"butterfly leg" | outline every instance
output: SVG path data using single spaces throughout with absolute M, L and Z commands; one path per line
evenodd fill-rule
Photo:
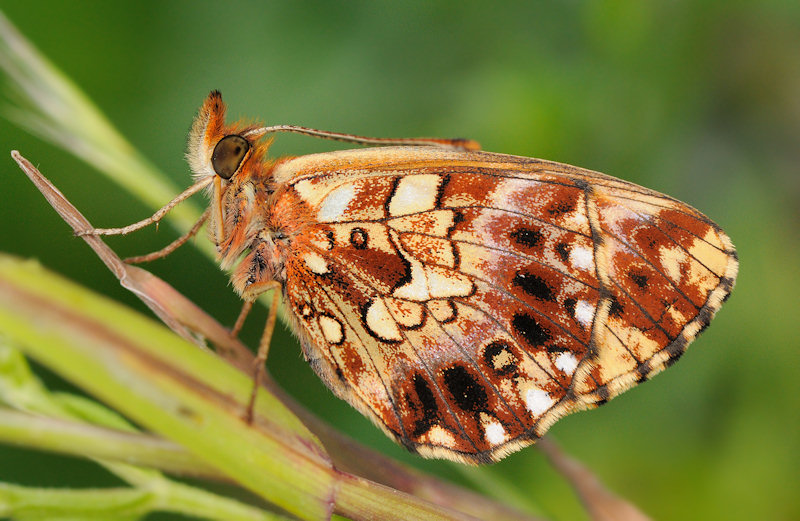
M 249 314 L 253 306 L 253 300 L 246 300 L 243 305 L 238 317 L 237 318 L 234 325 L 230 331 L 230 335 L 235 338 L 237 337 L 241 330 L 247 317 Z
M 246 411 L 245 418 L 248 423 L 252 423 L 254 415 L 254 409 L 257 391 L 260 386 L 265 370 L 265 364 L 267 359 L 272 337 L 276 324 L 278 308 L 280 304 L 281 294 L 281 285 L 275 281 L 271 281 L 264 284 L 272 287 L 273 295 L 265 328 L 260 341 L 257 355 L 254 361 L 254 366 L 253 387 Z
M 124 262 L 131 264 L 143 263 L 148 262 L 165 257 L 174 251 L 185 243 L 197 233 L 208 218 L 211 210 L 207 209 L 201 216 L 188 232 L 160 250 L 144 255 L 131 257 L 124 259 Z
M 216 176 L 208 176 L 198 181 L 157 211 L 151 216 L 136 223 L 124 227 L 116 228 L 94 228 L 77 232 L 78 236 L 93 235 L 124 235 L 158 222 L 170 211 L 176 206 L 185 200 L 206 187 L 213 181 Z

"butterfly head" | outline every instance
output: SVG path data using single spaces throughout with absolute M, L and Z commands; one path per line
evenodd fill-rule
M 227 126 L 225 121 L 226 107 L 219 91 L 212 91 L 206 99 L 193 123 L 188 142 L 187 159 L 196 177 L 216 176 L 222 181 L 229 181 L 235 176 L 247 175 L 262 161 L 270 144 L 260 139 L 253 131 L 259 126 L 238 122 Z
M 232 203 L 232 194 L 228 192 L 254 191 L 254 185 L 262 182 L 269 165 L 265 158 L 271 141 L 261 139 L 259 134 L 253 132 L 258 126 L 241 122 L 228 125 L 225 121 L 226 107 L 219 91 L 212 91 L 203 104 L 189 134 L 188 147 L 186 156 L 194 175 L 198 180 L 214 178 L 210 185 L 211 213 L 209 219 L 209 228 L 212 239 L 217 245 L 220 253 L 230 251 L 231 247 L 238 249 L 239 244 L 231 244 L 236 240 L 241 240 L 234 229 L 236 220 L 231 214 L 233 210 L 242 210 L 239 206 Z M 232 186 L 236 186 L 237 190 L 228 190 Z

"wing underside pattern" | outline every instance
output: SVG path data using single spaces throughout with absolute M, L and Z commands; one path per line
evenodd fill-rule
M 575 410 L 594 407 L 656 373 L 678 358 L 711 318 L 733 287 L 738 262 L 731 242 L 717 226 L 691 207 L 655 192 L 604 175 L 556 163 L 485 153 L 444 152 L 415 149 L 379 149 L 327 155 L 324 176 L 310 155 L 282 167 L 293 175 L 283 198 L 310 213 L 309 223 L 294 238 L 286 263 L 286 295 L 297 320 L 306 355 L 327 384 L 404 445 L 425 455 L 474 462 L 492 461 L 539 438 L 556 419 Z

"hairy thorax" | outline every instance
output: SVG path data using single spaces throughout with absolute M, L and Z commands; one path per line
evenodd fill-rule
M 306 204 L 298 198 L 294 190 L 283 188 L 273 191 L 270 170 L 259 176 L 231 183 L 223 196 L 222 206 L 229 211 L 224 212 L 224 239 L 217 243 L 223 267 L 228 268 L 237 265 L 231 277 L 235 290 L 246 299 L 254 298 L 263 291 L 269 282 L 274 281 L 282 283 L 286 281 L 286 259 L 292 256 L 292 250 L 303 247 L 303 238 L 312 220 Z

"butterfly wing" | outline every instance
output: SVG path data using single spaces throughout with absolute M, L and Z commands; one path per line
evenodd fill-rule
M 278 164 L 272 175 L 283 188 L 278 197 L 284 206 L 304 215 L 304 224 L 285 259 L 286 293 L 307 358 L 330 388 L 372 419 L 405 446 L 424 455 L 473 462 L 493 461 L 539 438 L 560 416 L 602 403 L 656 373 L 678 358 L 708 322 L 732 289 L 738 264 L 731 241 L 716 225 L 693 208 L 656 192 L 598 173 L 556 163 L 513 156 L 422 147 L 389 147 L 304 156 Z

